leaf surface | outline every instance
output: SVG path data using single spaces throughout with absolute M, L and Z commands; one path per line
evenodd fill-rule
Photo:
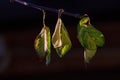
M 46 64 L 49 64 L 51 59 L 50 55 L 51 57 L 51 42 L 50 31 L 49 27 L 45 26 L 44 26 L 41 31 L 38 35 L 35 40 L 34 46 L 36 51 L 40 56 L 40 57 L 45 58 L 46 56 Z
M 62 18 L 58 18 L 57 24 L 56 25 L 55 30 L 52 37 L 52 43 L 57 52 L 57 54 L 61 57 L 65 55 L 70 49 L 72 45 L 72 44 L 67 31 L 61 19 Z

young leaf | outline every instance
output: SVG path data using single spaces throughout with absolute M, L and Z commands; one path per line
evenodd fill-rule
M 58 18 L 57 24 L 56 25 L 55 30 L 52 37 L 52 43 L 57 52 L 57 54 L 61 57 L 65 55 L 70 49 L 72 44 L 67 31 L 61 19 L 62 18 Z
M 38 35 L 35 40 L 35 46 L 34 44 L 36 52 L 41 56 L 39 57 L 45 58 L 46 56 L 46 64 L 49 64 L 51 59 L 50 55 L 51 57 L 50 52 L 51 54 L 51 42 L 50 31 L 49 27 L 45 26 L 44 26 L 41 31 Z

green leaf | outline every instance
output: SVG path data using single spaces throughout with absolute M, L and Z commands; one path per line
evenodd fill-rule
M 87 32 L 92 39 L 94 41 L 98 47 L 102 47 L 104 44 L 105 43 L 105 39 L 103 33 L 91 25 L 90 22 L 86 22 L 86 21 L 90 21 L 88 20 L 89 18 L 83 18 L 82 20 L 80 20 L 78 26 L 77 26 L 77 31 L 78 31 L 78 38 L 81 43 L 82 46 L 83 46 L 83 40 L 81 40 L 80 36 L 83 36 L 84 37 L 84 35 L 82 35 Z M 85 19 L 87 19 L 85 20 Z M 83 21 L 83 22 L 82 22 Z M 86 22 L 86 23 L 85 22 Z M 89 24 L 88 24 L 89 23 Z
M 86 61 L 88 64 L 91 59 L 95 54 L 97 49 L 90 49 L 92 50 L 88 49 L 85 49 L 84 53 L 84 57 L 85 63 Z
M 92 37 L 95 42 L 97 46 L 102 47 L 104 45 L 105 41 L 105 39 L 103 33 L 91 25 L 90 24 L 87 30 L 87 31 L 91 37 Z
M 82 31 L 78 34 L 81 36 L 78 36 L 78 38 L 82 46 L 85 48 L 84 55 L 85 62 L 87 62 L 88 63 L 90 59 L 94 56 L 97 48 L 96 44 L 92 37 L 90 36 L 86 30 L 86 28 L 85 30 L 84 28 L 80 30 Z
M 36 51 L 40 56 L 40 57 L 45 58 L 46 56 L 46 64 L 49 64 L 51 59 L 50 55 L 51 57 L 50 52 L 51 54 L 51 42 L 50 31 L 49 27 L 45 26 L 44 26 L 41 31 L 38 35 L 35 40 L 34 46 Z
M 83 43 L 85 48 L 90 49 L 96 49 L 96 44 L 93 39 L 88 33 L 89 32 L 85 32 L 83 35 Z
M 89 62 L 91 58 L 95 55 L 97 48 L 98 47 L 102 47 L 104 45 L 105 41 L 104 35 L 101 33 L 103 32 L 101 32 L 90 24 L 90 20 L 88 16 L 87 17 L 83 17 L 79 22 L 78 27 L 77 25 L 78 36 L 77 36 L 79 41 L 81 44 L 85 49 L 84 54 L 84 58 L 86 62 Z
M 82 30 L 78 33 L 78 39 L 83 47 L 89 49 L 96 49 L 96 44 L 93 39 L 88 33 L 86 30 L 87 29 L 82 28 L 84 29 L 80 29 Z
M 59 17 L 56 25 L 55 30 L 52 37 L 52 43 L 57 52 L 57 54 L 61 57 L 65 55 L 70 49 L 72 45 L 72 44 L 67 31 L 61 19 Z

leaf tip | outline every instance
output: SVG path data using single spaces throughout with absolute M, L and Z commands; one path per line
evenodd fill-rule
M 86 63 L 89 63 L 91 59 L 92 59 L 96 52 L 96 49 L 92 50 L 85 49 L 84 52 L 84 59 Z

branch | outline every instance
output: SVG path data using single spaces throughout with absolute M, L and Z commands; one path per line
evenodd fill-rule
M 15 2 L 23 5 L 29 7 L 42 11 L 43 10 L 45 10 L 57 13 L 59 12 L 59 10 L 52 8 L 50 8 L 42 6 L 36 5 L 32 3 L 23 1 L 24 0 L 10 0 L 10 2 L 14 3 Z M 80 14 L 74 14 L 69 12 L 65 12 L 65 10 L 62 14 L 70 16 L 77 18 L 80 18 L 81 17 Z

